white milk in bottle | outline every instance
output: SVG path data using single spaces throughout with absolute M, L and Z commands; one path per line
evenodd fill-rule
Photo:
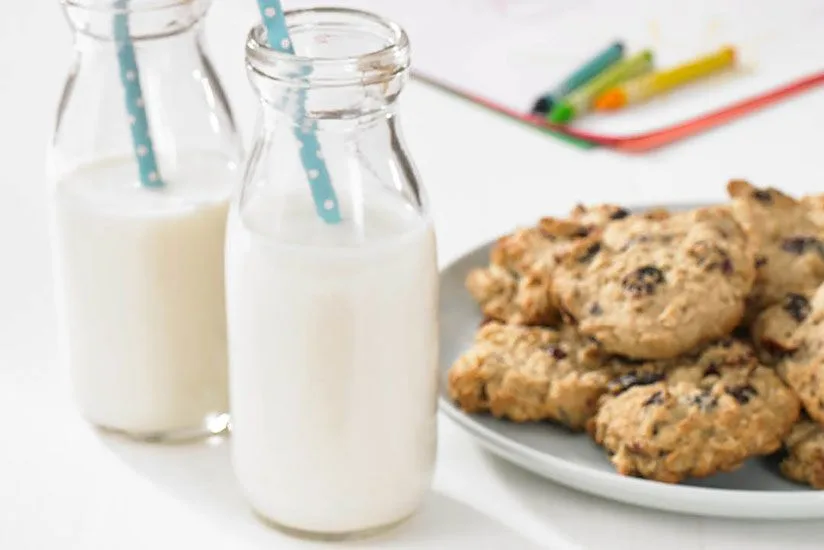
M 92 424 L 144 441 L 175 441 L 206 437 L 225 429 L 228 423 L 227 356 L 223 262 L 228 199 L 237 182 L 236 169 L 243 152 L 226 96 L 206 52 L 202 22 L 211 1 L 104 1 L 60 2 L 72 31 L 74 55 L 59 100 L 49 150 L 49 194 L 53 211 L 52 243 L 62 350 L 79 412 Z
M 438 276 L 435 238 L 426 196 L 400 134 L 395 102 L 404 83 L 409 62 L 408 40 L 401 27 L 374 14 L 332 7 L 287 12 L 286 21 L 298 57 L 266 47 L 262 25 L 250 30 L 245 57 L 250 81 L 261 98 L 261 114 L 241 189 L 231 206 L 227 231 L 226 276 L 233 470 L 251 508 L 270 525 L 307 538 L 338 539 L 367 536 L 395 525 L 412 515 L 423 501 L 432 479 L 437 439 L 436 411 L 438 347 Z
M 146 437 L 189 430 L 200 431 L 209 417 L 227 412 L 227 359 L 223 264 L 225 224 L 234 166 L 221 156 L 194 153 L 179 155 L 177 163 L 164 171 L 165 186 L 160 189 L 141 187 L 133 158 L 114 158 L 83 167 L 56 182 L 54 195 L 57 278 L 72 386 L 82 414 L 95 425 Z
M 398 199 L 375 201 L 365 208 L 360 235 L 345 225 L 328 227 L 318 220 L 308 193 L 296 196 L 261 198 L 242 213 L 230 215 L 227 267 L 233 428 L 233 466 L 247 496 L 257 512 L 287 527 L 314 532 L 358 532 L 404 519 L 416 509 L 430 483 L 435 451 L 437 360 L 437 276 L 435 242 L 431 224 Z M 280 219 L 280 227 L 270 232 L 272 218 Z

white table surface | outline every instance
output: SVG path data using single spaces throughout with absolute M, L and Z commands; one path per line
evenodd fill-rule
M 246 509 L 234 485 L 225 443 L 170 447 L 141 446 L 98 435 L 76 417 L 58 362 L 46 214 L 45 151 L 59 91 L 71 54 L 70 35 L 54 0 L 30 0 L 8 4 L 0 18 L 0 146 L 2 198 L 0 206 L 0 411 L 4 421 L 0 460 L 0 549 L 142 550 L 146 548 L 253 549 L 321 547 L 290 539 L 259 524 Z M 433 202 L 442 266 L 476 244 L 544 213 L 561 213 L 578 201 L 618 201 L 627 203 L 721 199 L 725 180 L 735 176 L 796 191 L 824 191 L 821 145 L 824 141 L 824 89 L 685 143 L 649 155 L 629 157 L 603 150 L 581 151 L 415 82 L 409 85 L 402 102 L 406 136 Z M 345 548 L 611 549 L 620 550 L 821 548 L 824 543 L 824 521 L 754 522 L 687 517 L 631 507 L 576 493 L 513 467 L 484 452 L 454 424 L 441 417 L 437 471 L 433 489 L 419 515 L 391 535 Z M 207 23 L 210 49 L 248 141 L 256 105 L 243 74 L 243 39 L 256 14 L 252 0 L 218 0 Z

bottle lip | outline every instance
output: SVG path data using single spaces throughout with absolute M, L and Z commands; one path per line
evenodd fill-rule
M 103 12 L 111 14 L 126 13 L 132 14 L 164 10 L 198 2 L 202 3 L 204 0 L 130 0 L 126 1 L 122 0 L 59 0 L 64 7 L 69 8 L 77 8 L 90 11 Z M 206 0 L 208 3 L 212 0 Z
M 286 53 L 270 48 L 266 42 L 266 30 L 262 24 L 255 25 L 248 33 L 246 45 L 247 64 L 254 71 L 274 80 L 306 86 L 341 85 L 356 82 L 363 85 L 386 81 L 406 71 L 409 66 L 409 41 L 406 32 L 395 22 L 370 12 L 350 8 L 328 7 L 286 10 L 284 14 L 291 35 L 304 29 L 316 31 L 323 27 L 317 24 L 317 19 L 329 19 L 330 26 L 368 24 L 385 37 L 386 45 L 382 48 L 353 55 L 312 57 Z
M 132 41 L 158 39 L 180 34 L 194 27 L 203 18 L 213 0 L 60 0 L 61 5 L 74 32 L 78 35 L 90 38 L 96 41 L 109 42 L 114 40 L 113 23 L 115 17 L 127 17 L 129 37 Z

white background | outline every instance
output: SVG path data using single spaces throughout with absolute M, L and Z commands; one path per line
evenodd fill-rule
M 248 549 L 328 547 L 294 541 L 264 527 L 251 517 L 233 483 L 225 444 L 172 447 L 139 446 L 101 437 L 75 417 L 57 360 L 46 214 L 45 151 L 59 91 L 71 56 L 70 35 L 54 0 L 8 2 L 0 18 L 0 379 L 0 414 L 3 421 L 0 448 L 0 549 Z M 824 191 L 821 145 L 824 141 L 824 89 L 703 136 L 656 153 L 636 157 L 620 156 L 605 150 L 582 151 L 414 82 L 405 93 L 402 106 L 406 136 L 433 202 L 442 265 L 479 243 L 542 214 L 563 212 L 578 201 L 662 202 L 721 199 L 727 178 L 747 176 L 757 183 L 778 185 L 795 192 Z M 819 548 L 824 544 L 824 521 L 752 522 L 706 519 L 654 512 L 579 494 L 524 472 L 484 453 L 450 421 L 441 419 L 438 464 L 434 488 L 420 514 L 397 531 L 381 539 L 343 546 L 348 548 L 587 549 L 661 550 Z M 218 0 L 207 23 L 210 48 L 247 140 L 250 135 L 256 105 L 244 77 L 242 41 L 256 14 L 253 0 Z

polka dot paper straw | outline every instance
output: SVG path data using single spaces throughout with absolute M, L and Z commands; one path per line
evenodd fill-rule
M 300 143 L 300 153 L 301 161 L 307 175 L 317 212 L 324 221 L 331 224 L 340 223 L 341 217 L 338 201 L 322 154 L 313 123 L 306 119 L 305 106 L 305 91 L 301 90 L 298 96 L 298 119 L 302 122 L 295 128 L 295 134 Z M 279 0 L 257 0 L 264 25 L 267 31 L 267 40 L 270 47 L 284 53 L 295 54 Z
M 145 187 L 158 188 L 164 185 L 159 173 L 149 130 L 134 48 L 130 38 L 127 7 L 129 0 L 118 0 L 115 4 L 116 11 L 113 28 L 121 80 L 123 85 L 130 129 L 135 156 L 138 164 L 141 184 Z

